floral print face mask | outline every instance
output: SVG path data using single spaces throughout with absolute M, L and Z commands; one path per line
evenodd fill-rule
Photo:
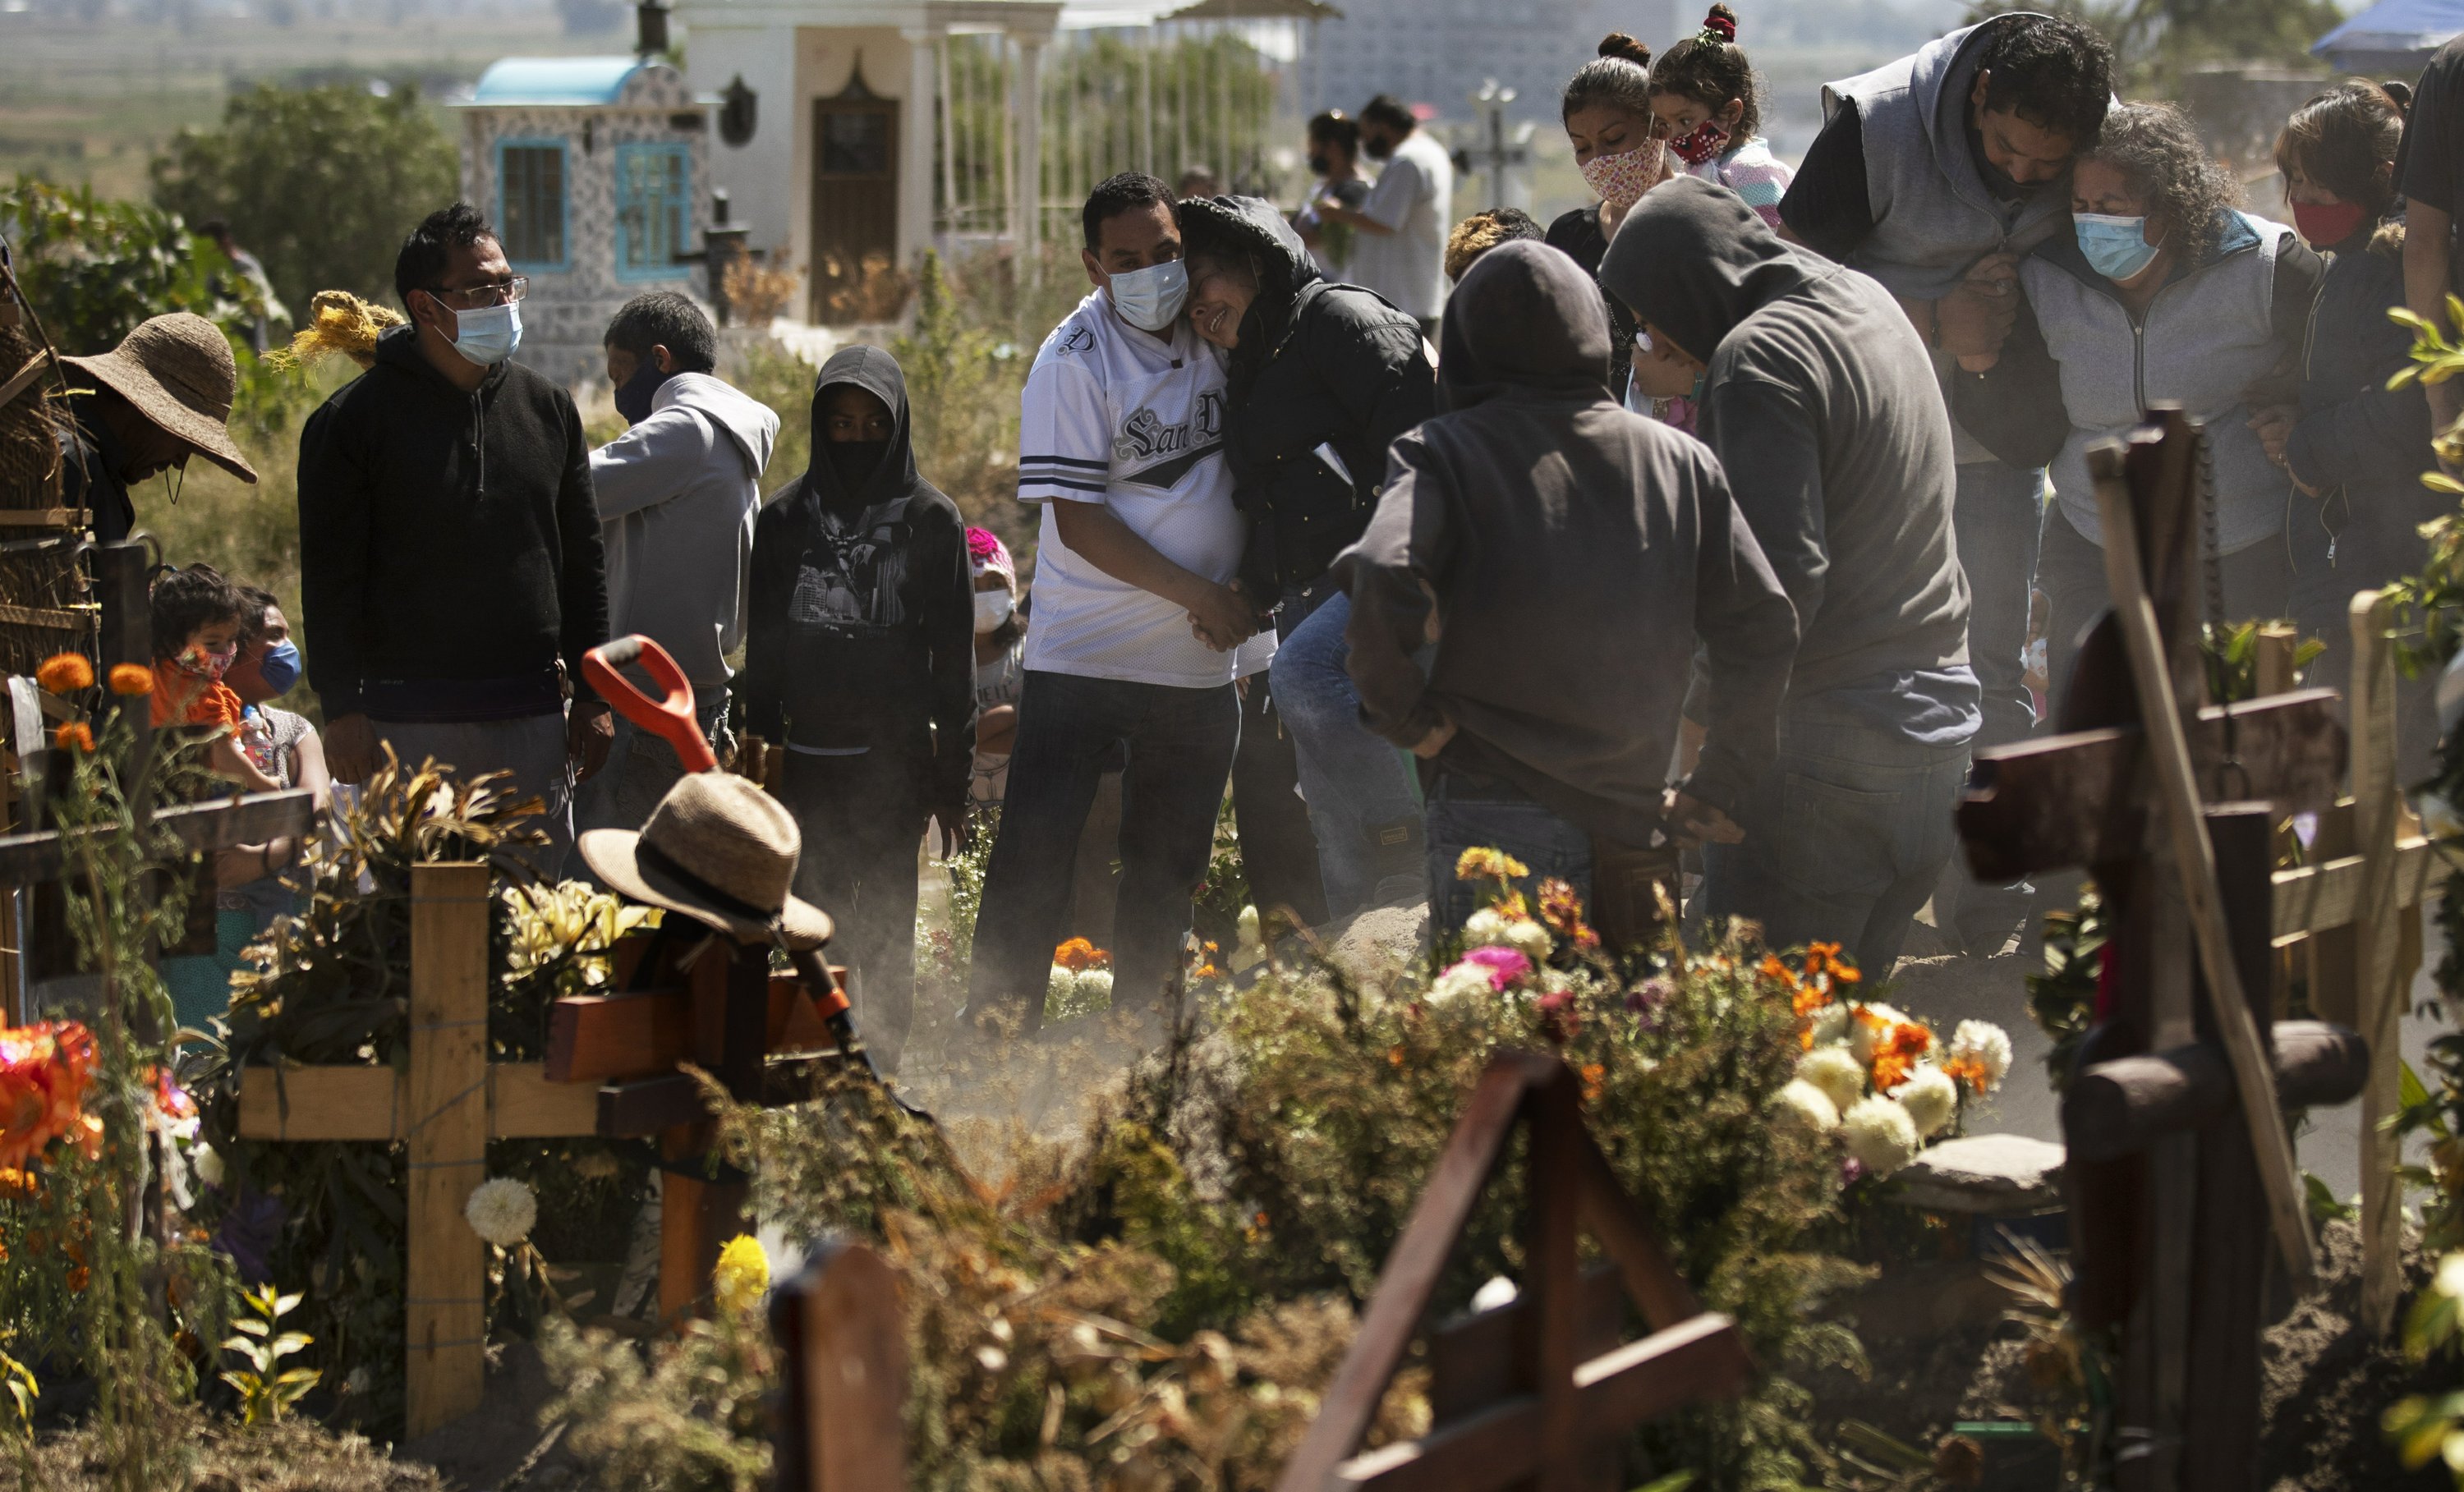
M 1585 181 L 1613 211 L 1620 213 L 1631 208 L 1661 176 L 1664 162 L 1664 142 L 1650 138 L 1635 148 L 1619 154 L 1595 156 L 1579 167 Z

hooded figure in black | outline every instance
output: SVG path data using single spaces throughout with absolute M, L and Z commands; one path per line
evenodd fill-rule
M 1386 485 L 1367 532 L 1337 564 L 1351 593 L 1350 665 L 1370 726 L 1425 759 L 1433 915 L 1441 928 L 1459 928 L 1473 906 L 1453 869 L 1463 848 L 1490 845 L 1590 893 L 1597 845 L 1619 851 L 1665 850 L 1669 805 L 1681 828 L 1732 815 L 1771 761 L 1797 631 L 1792 611 L 1713 459 L 1699 442 L 1619 406 L 1608 394 L 1610 326 L 1596 285 L 1569 256 L 1538 243 L 1511 242 L 1485 253 L 1457 285 L 1441 323 L 1441 413 L 1395 443 Z M 1699 765 L 1673 806 L 1663 800 L 1697 638 L 1710 655 L 1709 731 Z
M 839 952 L 853 970 L 859 1024 L 878 1065 L 893 1070 L 912 1020 L 916 844 L 930 817 L 943 825 L 945 848 L 964 839 L 974 740 L 973 583 L 961 517 L 952 501 L 916 473 L 903 371 L 887 351 L 863 345 L 841 350 L 820 370 L 812 409 L 811 467 L 769 499 L 758 516 L 750 574 L 748 646 L 742 683 L 748 731 L 786 744 L 784 768 L 773 787 L 797 816 L 804 845 L 795 890 L 837 919 Z
M 1980 716 L 1981 691 L 1968 659 L 1969 591 L 1952 538 L 1952 433 L 1927 351 L 1891 296 L 1874 279 L 1785 243 L 1730 189 L 1682 177 L 1650 191 L 1626 217 L 1602 264 L 1599 282 L 1646 326 L 1656 357 L 1690 363 L 1705 379 L 1698 431 L 1724 467 L 1738 507 L 1795 608 L 1800 624 L 1778 765 L 1746 799 L 1743 844 L 1706 846 L 1704 902 L 1715 920 L 1737 914 L 1763 921 L 1771 947 L 1836 940 L 1877 978 L 1887 976 L 1910 920 L 1929 896 L 1950 852 L 1950 819 Z
M 1282 719 L 1244 726 L 1243 757 L 1279 746 L 1295 759 L 1301 797 L 1261 781 L 1258 801 L 1304 805 L 1326 911 L 1336 918 L 1374 906 L 1420 900 L 1424 894 L 1419 808 L 1405 769 L 1390 747 L 1359 723 L 1359 698 L 1345 670 L 1347 603 L 1328 572 L 1333 558 L 1359 537 L 1374 510 L 1392 441 L 1434 413 L 1435 379 L 1419 323 L 1371 292 L 1326 279 L 1293 230 L 1270 203 L 1246 197 L 1187 200 L 1177 206 L 1193 284 L 1190 316 L 1200 336 L 1229 351 L 1225 451 L 1252 534 L 1240 579 L 1245 592 L 1277 608 L 1282 640 L 1271 677 L 1271 697 Z M 1236 766 L 1236 807 L 1243 797 Z

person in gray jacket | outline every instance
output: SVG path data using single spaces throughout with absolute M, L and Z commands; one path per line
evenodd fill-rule
M 1913 916 L 1928 900 L 1952 850 L 1952 815 L 1980 717 L 1979 684 L 1969 664 L 1969 595 L 1953 539 L 1954 466 L 1950 427 L 1923 341 L 1878 281 L 1781 241 L 1733 190 L 1683 177 L 1645 195 L 1611 243 L 1599 278 L 1645 328 L 1635 364 L 1639 383 L 1660 362 L 1703 379 L 1698 431 L 1725 468 L 1736 503 L 1795 608 L 1800 624 L 1777 760 L 1742 798 L 1743 843 L 1706 845 L 1701 902 L 1715 925 L 1734 914 L 1759 920 L 1774 949 L 1823 940 L 1841 944 L 1875 979 L 1888 977 Z M 1713 655 L 1708 678 L 1718 688 L 1722 662 Z
M 2074 232 L 2042 243 L 2020 266 L 2028 308 L 1991 368 L 1960 378 L 1955 407 L 1972 430 L 2014 462 L 2050 461 L 2055 502 L 2044 522 L 2037 585 L 2048 596 L 2048 674 L 2057 724 L 2083 629 L 2110 604 L 2087 450 L 2130 428 L 2154 404 L 2177 404 L 2204 425 L 2213 494 L 2209 553 L 2227 620 L 2263 620 L 2286 614 L 2293 581 L 2284 530 L 2293 479 L 2267 454 L 2260 431 L 2269 410 L 2290 415 L 2299 388 L 2298 359 L 2325 267 L 2289 228 L 2233 209 L 2238 187 L 2230 172 L 2209 157 L 2188 115 L 2168 103 L 2117 106 L 2098 145 L 2073 171 Z
M 635 296 L 613 318 L 603 340 L 617 407 L 631 428 L 589 455 L 606 555 L 610 635 L 646 634 L 674 657 L 692 685 L 702 731 L 716 743 L 727 713 L 732 670 L 727 660 L 745 639 L 745 583 L 763 473 L 781 426 L 777 413 L 714 376 L 717 337 L 708 318 L 686 296 L 670 291 Z M 638 828 L 684 770 L 671 746 L 620 719 L 606 767 L 577 793 L 577 827 Z
M 1635 894 L 1617 882 L 1639 856 L 1673 851 L 1669 836 L 1727 834 L 1774 753 L 1776 717 L 1797 635 L 1795 619 L 1715 462 L 1699 442 L 1619 406 L 1609 394 L 1609 322 L 1596 283 L 1572 257 L 1542 244 L 1518 240 L 1489 250 L 1463 275 L 1442 318 L 1438 414 L 1393 442 L 1385 484 L 1367 530 L 1334 565 L 1351 597 L 1347 661 L 1368 727 L 1422 757 L 1433 927 L 1459 931 L 1478 903 L 1455 871 L 1465 849 L 1489 846 L 1617 906 Z M 1711 658 L 1707 739 L 1689 780 L 1668 783 L 1695 637 Z
M 1787 235 L 1876 278 L 1897 298 L 1929 348 L 1946 393 L 1961 360 L 1990 357 L 2008 334 L 2018 308 L 2015 261 L 2034 245 L 2065 231 L 2069 164 L 2095 142 L 2111 99 L 2114 67 L 2110 48 L 2094 31 L 2068 18 L 2012 11 L 1950 33 L 1905 57 L 1823 89 L 1824 122 L 1779 208 Z M 2026 738 L 2036 723 L 2024 673 L 2043 483 L 2040 469 L 2004 463 L 1954 422 L 1957 545 L 1972 589 L 1971 660 L 1985 693 L 1978 748 L 2003 745 Z M 1996 952 L 2028 913 L 2028 888 L 1989 889 L 1973 886 L 1961 867 L 1938 888 L 1937 922 L 1976 953 Z

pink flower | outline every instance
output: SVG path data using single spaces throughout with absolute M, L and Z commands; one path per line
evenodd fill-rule
M 1487 946 L 1468 951 L 1457 968 L 1474 964 L 1485 970 L 1493 991 L 1501 993 L 1515 982 L 1529 976 L 1534 967 L 1529 957 L 1519 951 L 1498 946 Z

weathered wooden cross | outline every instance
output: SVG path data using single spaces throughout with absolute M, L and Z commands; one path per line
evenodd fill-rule
M 470 1194 L 484 1177 L 489 1138 L 657 1138 L 662 1155 L 661 1318 L 671 1323 L 704 1293 L 720 1246 L 742 1227 L 743 1182 L 723 1176 L 708 1158 L 711 1122 L 698 1082 L 682 1064 L 707 1069 L 737 1101 L 792 1102 L 813 1058 L 773 1057 L 842 1044 L 844 1036 L 808 993 L 815 978 L 829 979 L 816 958 L 795 978 L 773 978 L 766 948 L 686 935 L 687 919 L 671 915 L 671 929 L 622 940 L 613 955 L 620 994 L 564 998 L 552 1004 L 545 1062 L 492 1063 L 487 1059 L 489 867 L 481 863 L 429 863 L 412 867 L 407 1065 L 250 1066 L 242 1071 L 239 1134 L 255 1140 L 406 1142 L 409 1167 L 407 1235 L 407 1431 L 416 1437 L 477 1409 L 484 1390 L 485 1245 L 461 1216 Z M 833 1012 L 843 1007 L 833 980 L 825 998 Z M 699 950 L 708 954 L 683 968 L 677 960 Z
M 1980 755 L 1957 819 L 1975 873 L 1994 885 L 2056 867 L 2086 867 L 2099 882 L 2110 919 L 2103 997 L 2062 1105 L 2078 1289 L 2072 1306 L 2082 1327 L 2120 1335 L 2116 1484 L 2126 1492 L 2253 1486 L 2258 1420 L 2258 1340 L 2270 1246 L 2299 1284 L 2315 1275 L 2315 1246 L 2281 1106 L 2343 1103 L 2361 1086 L 2369 1055 L 2355 1032 L 2322 1023 L 2272 1021 L 2273 827 L 2279 813 L 2330 804 L 2342 775 L 2344 737 L 2324 690 L 2188 713 L 2199 696 L 2200 434 L 2179 412 L 2164 412 L 2122 441 L 2092 450 L 2114 608 L 2089 636 L 2065 702 L 2060 736 Z M 2203 803 L 2199 783 L 2215 783 L 2221 802 Z

